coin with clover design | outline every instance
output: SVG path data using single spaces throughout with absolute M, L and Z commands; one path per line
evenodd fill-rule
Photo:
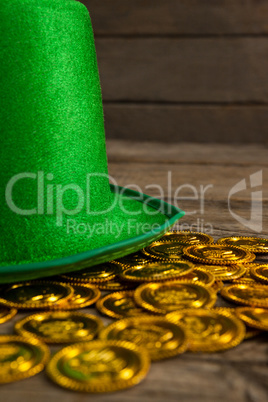
M 143 316 L 142 315 L 138 317 L 131 317 L 119 320 L 109 325 L 99 333 L 99 337 L 103 340 L 124 340 L 132 342 L 137 345 L 144 347 L 149 353 L 152 360 L 159 360 L 175 356 L 186 351 L 188 344 L 188 340 L 185 332 L 182 326 L 170 322 L 163 317 Z
M 7 286 L 2 289 L 0 302 L 5 305 L 18 309 L 42 309 L 56 306 L 66 301 L 72 297 L 74 292 L 73 288 L 67 284 L 49 281 L 31 281 Z
M 0 384 L 8 383 L 24 379 L 35 375 L 43 370 L 49 358 L 50 353 L 46 345 L 33 338 L 28 339 L 23 337 L 11 335 L 0 335 Z
M 229 300 L 238 304 L 247 305 L 259 307 L 268 308 L 268 286 L 248 283 L 237 283 L 225 287 L 221 289 L 221 295 L 228 300 Z
M 215 292 L 208 287 L 198 283 L 191 283 L 188 281 L 175 281 L 173 282 L 163 282 L 142 284 L 134 291 L 134 296 L 136 303 L 147 310 L 151 311 L 158 314 L 167 314 L 168 312 L 180 309 L 191 308 L 211 307 L 215 304 L 217 296 Z
M 146 375 L 150 367 L 150 359 L 147 350 L 132 343 L 124 341 L 107 341 L 97 340 L 89 342 L 82 342 L 65 347 L 56 353 L 49 362 L 47 366 L 47 373 L 50 379 L 58 385 L 75 391 L 97 393 L 110 392 L 128 388 L 138 384 Z
M 141 282 L 164 281 L 178 278 L 187 274 L 194 270 L 194 264 L 188 261 L 166 262 L 163 261 L 159 262 L 154 261 L 143 265 L 138 265 L 127 268 L 120 275 L 123 280 Z
M 210 236 L 207 234 L 198 232 L 186 231 L 179 231 L 173 230 L 175 231 L 170 231 L 165 234 L 160 240 L 161 241 L 175 241 L 185 245 L 201 244 L 212 244 L 214 243 L 214 239 Z
M 217 312 L 212 310 L 202 309 L 187 309 L 169 313 L 166 318 L 173 322 L 183 325 L 186 329 L 189 339 L 189 350 L 196 352 L 212 352 L 221 351 L 232 348 L 236 346 L 243 341 L 245 334 L 245 326 L 237 317 L 230 312 Z
M 221 265 L 231 265 L 241 263 L 248 263 L 254 261 L 256 255 L 242 248 L 226 245 L 214 244 L 212 245 L 197 245 L 185 247 L 183 250 L 183 255 L 191 260 L 204 264 Z
M 113 292 L 109 294 L 104 296 L 96 302 L 96 308 L 103 314 L 115 318 L 119 319 L 131 316 L 138 316 L 144 314 L 149 313 L 136 304 L 134 298 L 134 291 L 121 291 L 117 292 Z
M 88 314 L 73 312 L 68 312 L 61 311 L 57 312 L 45 312 L 28 316 L 21 320 L 16 322 L 14 329 L 19 335 L 27 337 L 34 337 L 46 343 L 67 343 L 92 340 L 103 327 L 102 321 L 98 317 Z
M 230 236 L 232 237 L 227 237 L 219 239 L 217 242 L 217 244 L 227 245 L 231 245 L 241 247 L 253 253 L 259 253 L 261 254 L 268 253 L 268 239 L 255 237 L 239 236 Z

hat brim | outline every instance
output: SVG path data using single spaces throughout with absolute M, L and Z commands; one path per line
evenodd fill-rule
M 152 230 L 138 236 L 129 238 L 125 240 L 119 241 L 109 245 L 73 255 L 58 259 L 40 262 L 5 266 L 0 267 L 0 283 L 8 283 L 36 279 L 76 271 L 116 259 L 137 251 L 158 239 L 172 227 L 174 223 L 184 216 L 185 214 L 182 210 L 163 201 L 136 191 L 130 189 L 124 188 L 124 196 L 145 203 L 154 209 L 160 211 L 166 218 L 165 223 Z M 110 184 L 112 193 L 118 193 L 123 187 Z

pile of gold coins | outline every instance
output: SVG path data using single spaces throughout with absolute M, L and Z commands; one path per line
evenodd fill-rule
M 127 388 L 137 384 L 146 376 L 152 361 L 176 357 L 185 352 L 220 352 L 237 346 L 244 340 L 268 330 L 268 264 L 256 262 L 256 255 L 268 253 L 268 240 L 254 237 L 230 237 L 220 239 L 215 243 L 213 238 L 205 234 L 183 231 L 170 232 L 144 249 L 121 259 L 79 271 L 44 280 L 5 285 L 0 288 L 0 324 L 14 318 L 20 309 L 28 314 L 14 323 L 14 335 L 0 335 L 0 383 L 8 383 L 32 376 L 46 368 L 46 373 L 51 380 L 61 386 L 75 391 L 94 392 L 109 392 Z M 48 345 L 65 345 L 51 357 Z M 83 313 L 81 309 L 94 306 L 96 314 Z M 105 326 L 101 315 L 109 318 L 111 323 Z

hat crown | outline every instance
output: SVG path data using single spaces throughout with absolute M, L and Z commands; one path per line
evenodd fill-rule
M 1 242 L 0 250 L 6 262 L 29 260 L 35 259 L 35 250 L 29 244 L 22 245 L 22 235 L 29 236 L 29 241 L 34 237 L 40 242 L 49 237 L 48 244 L 55 242 L 55 248 L 59 240 L 55 225 L 56 209 L 56 190 L 72 185 L 80 189 L 84 197 L 88 191 L 88 176 L 95 175 L 90 189 L 91 207 L 97 209 L 101 207 L 105 209 L 110 202 L 110 190 L 107 176 L 107 163 L 101 93 L 91 21 L 85 6 L 73 0 L 11 0 L 0 3 L 0 37 L 1 59 L 0 67 L 1 85 L 0 95 L 1 105 L 0 124 L 1 128 L 0 183 L 3 198 L 0 212 L 1 230 L 5 242 Z M 78 193 L 71 188 L 63 196 L 65 209 L 73 210 L 78 204 Z M 29 212 L 23 216 L 14 212 L 4 197 L 8 184 L 15 177 L 11 195 L 13 204 L 21 210 Z

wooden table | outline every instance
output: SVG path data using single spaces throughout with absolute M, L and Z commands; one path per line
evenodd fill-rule
M 267 176 L 268 170 L 267 149 L 259 145 L 219 145 L 136 143 L 117 141 L 111 141 L 107 143 L 110 175 L 116 179 L 119 185 L 138 184 L 143 192 L 159 197 L 161 189 L 155 185 L 163 187 L 165 200 L 176 203 L 188 213 L 179 223 L 179 229 L 205 230 L 216 238 L 235 234 L 244 235 L 255 235 L 267 237 L 268 233 L 267 201 Z M 91 395 L 76 393 L 62 389 L 51 383 L 43 372 L 32 378 L 0 387 L 0 402 L 74 402 L 95 401 L 124 402 L 149 401 L 160 402 L 165 401 L 232 402 L 267 402 L 268 392 L 268 338 L 267 333 L 253 339 L 246 341 L 234 349 L 222 353 L 206 354 L 194 354 L 188 353 L 169 360 L 153 363 L 148 376 L 140 385 L 128 390 L 106 395 Z M 251 191 L 263 191 L 263 228 L 257 234 L 239 222 L 240 217 L 249 219 L 251 199 Z M 257 172 L 256 180 L 261 178 L 262 171 L 262 184 L 254 188 L 242 190 L 231 197 L 230 206 L 233 213 L 237 214 L 235 219 L 228 208 L 228 196 L 231 188 L 244 179 L 249 187 L 249 176 Z M 20 314 L 10 322 L 0 325 L 0 334 L 12 333 L 14 322 L 24 314 Z M 254 221 L 258 222 L 261 211 L 259 207 Z M 172 181 L 171 189 L 168 195 L 168 180 Z M 92 308 L 84 311 L 97 314 Z M 257 197 L 261 206 L 261 193 Z M 226 304 L 222 299 L 219 304 Z M 268 260 L 262 256 L 261 261 Z

